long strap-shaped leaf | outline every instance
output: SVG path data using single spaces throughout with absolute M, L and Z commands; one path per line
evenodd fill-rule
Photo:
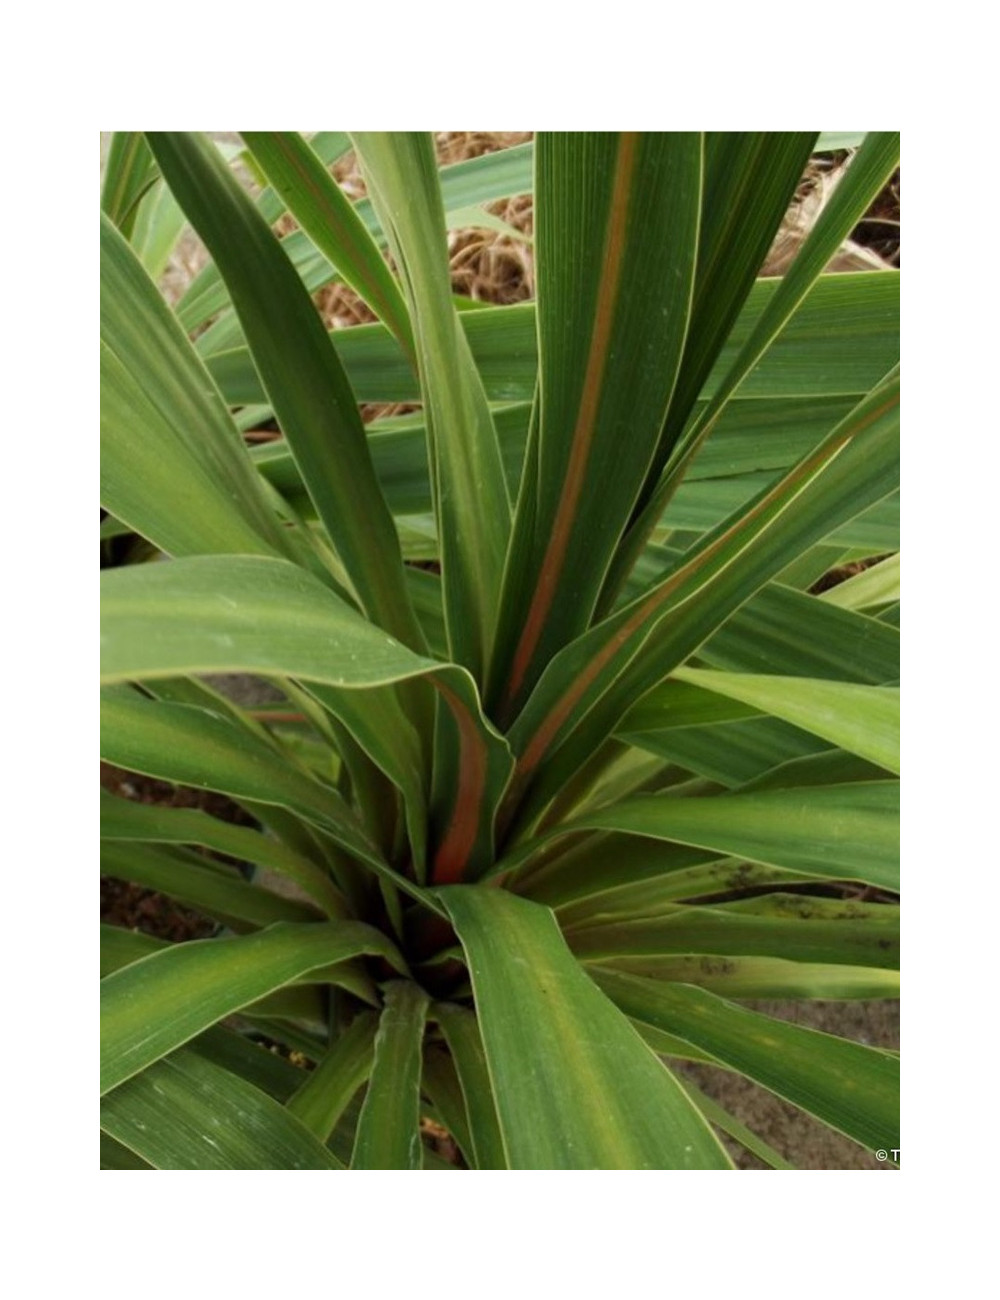
M 623 541 L 605 585 L 603 608 L 608 608 L 615 592 L 630 570 L 679 483 L 688 463 L 710 432 L 727 403 L 795 311 L 891 173 L 899 158 L 899 133 L 870 133 L 827 207 L 820 216 L 788 273 L 784 276 L 723 381 L 696 421 L 676 444 L 661 482 L 652 491 L 647 484 L 648 500 Z
M 373 1012 L 365 1012 L 357 1017 L 346 1032 L 336 1041 L 302 1085 L 286 1103 L 287 1109 L 297 1117 L 324 1143 L 333 1131 L 351 1099 L 370 1074 L 374 1057 L 374 1042 L 378 1018 Z
M 553 653 L 586 629 L 608 564 L 648 468 L 674 386 L 686 336 L 696 263 L 702 177 L 702 139 L 697 133 L 637 134 L 578 133 L 541 135 L 536 142 L 538 324 L 540 401 L 537 444 L 530 449 L 505 589 L 498 657 L 492 676 L 491 696 L 499 701 L 501 720 L 511 718 Z
M 101 209 L 121 232 L 126 239 L 130 237 L 140 201 L 156 180 L 156 169 L 152 157 L 141 132 L 114 132 L 110 142 L 101 194 Z
M 429 437 L 429 456 L 440 539 L 444 600 L 451 657 L 468 668 L 481 682 L 493 644 L 504 561 L 510 529 L 510 507 L 498 441 L 482 384 L 451 298 L 444 213 L 431 137 L 415 133 L 363 133 L 353 136 L 372 199 L 386 233 L 408 296 Z
M 310 1132 L 304 1124 L 264 1092 L 190 1050 L 181 1050 L 121 1085 L 102 1100 L 101 1127 L 118 1141 L 158 1169 L 340 1169 L 344 1167 Z
M 528 191 L 532 183 L 532 144 L 526 144 L 461 162 L 442 169 L 440 176 L 443 198 L 448 211 Z M 239 325 L 231 312 L 223 311 L 227 303 L 224 286 L 220 284 L 216 267 L 211 264 L 198 275 L 179 305 L 178 311 L 184 326 L 193 332 L 222 310 L 221 318 L 198 338 L 198 349 L 206 356 L 222 349 L 238 346 L 240 339 Z M 310 293 L 314 293 L 336 277 L 336 270 L 302 231 L 294 231 L 283 239 L 283 247 Z M 309 145 L 325 165 L 332 162 L 350 147 L 350 138 L 339 133 L 316 133 Z M 358 217 L 381 248 L 386 240 L 370 200 L 366 198 L 354 204 Z M 268 222 L 275 221 L 284 208 L 272 190 L 267 190 L 257 203 Z
M 354 395 L 308 293 L 263 218 L 207 140 L 175 133 L 155 133 L 147 137 L 166 180 L 215 259 L 230 292 L 267 394 L 299 466 L 304 482 L 362 604 L 371 617 L 405 643 L 418 648 L 424 643 L 409 601 L 394 525 L 376 480 Z
M 821 275 L 730 401 L 738 408 L 761 399 L 857 400 L 895 364 L 899 356 L 899 273 L 887 271 Z M 461 310 L 459 317 L 490 402 L 531 402 L 537 375 L 536 305 L 530 302 L 508 306 Z M 421 401 L 420 386 L 400 346 L 382 324 L 369 324 L 331 331 L 330 338 L 360 402 Z M 756 281 L 703 389 L 697 408 L 700 414 L 722 383 L 783 281 L 764 279 Z M 235 347 L 207 358 L 208 367 L 230 405 L 265 403 L 267 399 L 246 347 Z M 729 419 L 727 404 L 712 437 Z
M 378 247 L 355 208 L 311 148 L 296 132 L 241 132 L 252 154 L 302 229 L 334 265 L 344 279 L 372 308 L 415 362 L 412 329 L 403 296 Z
M 233 1012 L 317 968 L 364 953 L 378 954 L 402 970 L 404 965 L 390 942 L 375 929 L 357 922 L 326 922 L 317 924 L 280 923 L 258 933 L 233 939 L 209 939 L 171 946 L 112 974 L 101 983 L 102 1044 L 101 1055 L 101 1088 L 104 1093 Z
M 720 956 L 737 953 L 747 957 L 778 957 L 793 962 L 816 963 L 899 970 L 899 906 L 887 904 L 863 904 L 789 894 L 773 893 L 740 902 L 708 906 L 668 904 L 654 917 L 619 920 L 594 916 L 584 923 L 567 929 L 568 941 L 577 955 L 587 961 L 627 960 L 652 966 L 665 956 L 692 953 Z M 648 973 L 659 974 L 659 965 Z
M 101 753 L 105 760 L 127 769 L 163 779 L 229 794 L 234 798 L 281 805 L 330 832 L 344 848 L 367 859 L 375 853 L 348 805 L 337 792 L 281 760 L 274 750 L 231 720 L 203 708 L 150 700 L 126 687 L 111 686 L 101 689 Z
M 331 919 L 346 917 L 346 903 L 324 872 L 317 864 L 275 838 L 241 826 L 233 825 L 195 809 L 149 805 L 116 797 L 101 789 L 101 835 L 103 839 L 199 845 L 278 872 L 292 880 L 320 905 Z
M 374 1062 L 358 1125 L 351 1167 L 366 1169 L 421 1169 L 420 1108 L 421 1048 L 429 996 L 415 984 L 407 981 L 393 981 L 386 988 L 385 1003 L 375 1040 Z
M 687 955 L 649 959 L 624 957 L 606 964 L 609 968 L 673 983 L 692 985 L 728 998 L 743 999 L 897 999 L 900 994 L 900 972 L 882 968 L 847 965 L 838 963 L 813 963 L 782 958 L 733 956 L 727 954 L 720 957 Z
M 628 1015 L 687 1040 L 727 1066 L 734 1068 L 871 1149 L 899 1147 L 899 1061 L 888 1053 L 743 1009 L 703 990 L 611 973 L 594 973 L 599 984 Z
M 893 688 L 764 675 L 724 673 L 684 668 L 674 673 L 677 678 L 783 719 L 893 772 L 899 773 L 899 690 Z
M 898 376 L 875 389 L 815 450 L 754 503 L 708 535 L 691 553 L 691 558 L 661 583 L 563 650 L 553 661 L 508 736 L 520 760 L 509 803 L 520 796 L 544 759 L 548 760 L 523 816 L 543 807 L 608 736 L 628 708 L 684 661 L 738 606 L 835 525 L 894 488 L 898 480 Z
M 536 852 L 553 838 L 582 829 L 604 829 L 642 835 L 714 850 L 723 854 L 827 878 L 863 880 L 896 891 L 899 885 L 899 783 L 887 781 L 793 790 L 694 798 L 649 795 L 627 800 L 569 822 L 499 863 L 496 870 L 503 874 L 516 866 L 521 855 Z
M 815 137 L 810 133 L 725 133 L 706 133 L 703 199 L 699 235 L 697 274 L 682 369 L 637 508 L 645 505 L 712 369 L 715 360 L 744 303 L 803 174 Z
M 232 869 L 226 869 L 189 850 L 131 842 L 103 841 L 101 857 L 102 873 L 163 893 L 240 931 L 282 921 L 307 921 L 320 919 L 310 905 L 262 889 L 246 882 Z
M 101 222 L 101 346 L 102 390 L 101 501 L 109 511 L 172 555 L 211 552 L 288 554 L 288 548 L 272 508 L 216 386 L 136 256 L 103 214 Z
M 491 861 L 495 812 L 513 764 L 507 744 L 483 717 L 474 683 L 466 670 L 419 656 L 371 625 L 308 574 L 284 561 L 237 557 L 201 558 L 145 568 L 108 571 L 103 577 L 104 680 L 116 682 L 220 672 L 258 672 L 355 690 L 427 675 L 438 690 L 454 722 L 456 734 L 451 806 L 441 809 L 435 877 L 440 884 L 459 878 L 469 865 L 482 871 Z M 337 700 L 324 696 L 335 709 Z
M 479 886 L 460 886 L 440 891 L 467 955 L 486 1056 L 509 1167 L 522 1169 L 725 1168 L 729 1163 L 713 1134 L 674 1078 L 576 963 L 548 909 L 503 891 Z
M 432 1015 L 439 1023 L 455 1063 L 462 1091 L 476 1166 L 480 1169 L 507 1169 L 506 1157 L 481 1036 L 475 1013 L 453 1004 L 439 1003 L 434 1006 Z

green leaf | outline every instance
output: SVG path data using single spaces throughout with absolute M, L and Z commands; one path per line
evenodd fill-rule
M 122 233 L 125 238 L 129 238 L 135 220 L 137 205 L 156 179 L 156 171 L 151 154 L 141 132 L 115 132 L 111 136 L 101 194 L 101 210 Z
M 875 999 L 900 997 L 899 972 L 886 969 L 830 963 L 812 963 L 773 957 L 679 955 L 653 959 L 625 958 L 605 964 L 615 969 L 638 975 L 649 975 L 658 980 L 695 986 L 728 998 L 745 999 Z
M 423 642 L 406 593 L 397 535 L 375 477 L 355 398 L 309 296 L 267 224 L 206 139 L 174 133 L 153 133 L 147 137 L 164 177 L 221 269 L 249 343 L 255 364 L 317 510 L 367 614 L 406 643 L 419 648 Z
M 370 1075 L 373 1060 L 377 1016 L 371 1012 L 363 1012 L 352 1023 L 348 1030 L 334 1042 L 315 1069 L 286 1103 L 286 1108 L 323 1142 L 327 1141 L 344 1113 L 350 1100 Z
M 548 909 L 492 888 L 461 886 L 440 891 L 467 955 L 481 1030 L 509 1166 L 523 1169 L 586 1168 L 725 1168 L 730 1163 L 706 1124 L 673 1077 L 576 964 Z
M 352 135 L 375 209 L 379 215 L 405 287 L 413 327 L 423 403 L 426 411 L 432 488 L 441 546 L 444 601 L 451 658 L 467 667 L 480 682 L 492 648 L 502 574 L 510 528 L 510 508 L 497 438 L 482 384 L 451 298 L 444 212 L 431 136 L 418 133 L 362 133 Z
M 895 554 L 822 593 L 820 600 L 832 605 L 853 610 L 877 610 L 900 600 L 900 555 Z
M 166 941 L 141 932 L 129 930 L 102 922 L 100 929 L 100 970 L 101 978 L 120 968 L 168 946 Z
M 157 566 L 148 573 L 126 568 L 107 572 L 103 578 L 104 680 L 115 682 L 220 672 L 258 672 L 355 690 L 427 674 L 446 707 L 445 725 L 453 727 L 450 745 L 438 749 L 439 785 L 449 794 L 447 804 L 433 808 L 436 826 L 435 877 L 441 884 L 457 878 L 470 866 L 481 871 L 492 861 L 494 814 L 513 765 L 507 744 L 483 716 L 474 683 L 465 669 L 417 656 L 358 615 L 312 577 L 287 563 L 228 557 L 217 561 L 206 557 Z M 319 813 L 349 851 L 363 853 L 358 830 L 352 836 L 334 796 L 321 809 L 311 794 L 311 783 L 296 777 L 296 791 L 285 796 L 289 774 L 275 781 L 270 794 L 243 774 L 248 757 L 232 752 L 227 768 L 231 785 L 239 764 L 243 785 L 226 793 L 284 803 L 314 820 Z M 360 739 L 379 749 L 379 761 L 392 773 L 394 762 L 381 751 L 405 741 L 405 733 L 378 738 L 371 726 Z M 221 719 L 186 716 L 173 719 L 225 738 Z M 163 743 L 150 748 L 147 736 L 139 735 L 144 762 L 162 761 Z M 196 762 L 195 784 L 218 778 L 217 771 Z M 134 710 L 144 705 L 125 700 L 118 707 Z M 323 693 L 322 700 L 336 710 L 336 698 Z
M 314 1137 L 302 1123 L 271 1098 L 243 1080 L 190 1051 L 180 1051 L 119 1086 L 101 1101 L 101 1128 L 156 1169 L 338 1169 L 344 1166 Z
M 241 800 L 280 805 L 329 833 L 343 847 L 378 869 L 385 866 L 341 796 L 331 787 L 324 786 L 278 755 L 270 746 L 232 720 L 199 707 L 150 700 L 124 687 L 106 687 L 101 692 L 101 752 L 106 761 L 127 769 L 181 784 L 215 790 Z
M 730 401 L 740 408 L 766 398 L 776 400 L 823 400 L 826 409 L 836 401 L 861 398 L 899 359 L 899 274 L 892 271 L 821 276 Z M 490 402 L 529 402 L 533 399 L 538 364 L 535 303 L 464 310 L 458 315 Z M 420 389 L 401 348 L 383 325 L 371 324 L 332 331 L 329 336 L 360 402 L 420 402 Z M 780 280 L 757 280 L 698 402 L 696 413 L 703 411 L 739 352 L 767 310 Z M 231 406 L 265 402 L 266 396 L 246 348 L 235 347 L 206 357 L 208 367 Z M 727 404 L 708 438 L 714 437 L 738 413 Z M 756 412 L 743 410 L 740 420 L 755 418 Z
M 532 190 L 532 145 L 528 143 L 458 163 L 442 169 L 439 175 L 444 203 L 448 211 Z M 227 297 L 212 266 L 200 274 L 180 304 L 180 314 L 186 329 L 195 330 L 226 305 Z M 310 293 L 314 293 L 335 278 L 335 270 L 302 231 L 295 231 L 282 241 L 282 245 Z M 240 340 L 239 324 L 229 311 L 198 340 L 203 354 L 237 345 Z M 325 165 L 335 160 L 350 144 L 349 138 L 338 133 L 318 133 L 309 144 Z M 355 206 L 356 213 L 380 247 L 386 241 L 370 200 L 362 199 Z M 277 219 L 283 209 L 280 201 L 270 189 L 257 201 L 262 213 L 269 222 Z
M 681 372 L 635 509 L 638 514 L 649 499 L 744 304 L 801 179 L 815 138 L 811 133 L 724 133 L 707 133 L 705 140 L 705 175 L 698 238 L 697 272 Z
M 507 1169 L 506 1155 L 491 1086 L 487 1062 L 476 1016 L 466 1009 L 450 1003 L 435 1003 L 431 1015 L 439 1024 L 455 1063 L 462 1090 L 476 1169 Z
M 528 704 L 508 734 L 519 762 L 507 801 L 510 808 L 534 780 L 530 800 L 521 811 L 521 825 L 528 824 L 608 736 L 629 707 L 683 662 L 735 609 L 839 521 L 891 490 L 898 476 L 898 376 L 871 393 L 825 441 L 747 511 L 739 513 L 692 548 L 682 565 L 660 583 L 559 653 L 547 669 Z
M 429 1101 L 432 1108 L 429 1117 L 443 1126 L 454 1140 L 469 1168 L 477 1168 L 463 1093 L 454 1061 L 447 1051 L 441 1047 L 429 1043 L 424 1045 L 421 1084 L 422 1093 Z
M 296 132 L 241 132 L 256 161 L 299 224 L 319 250 L 331 261 L 345 281 L 364 299 L 409 354 L 413 355 L 412 329 L 402 294 L 379 250 L 350 200 L 332 177 L 311 147 Z
M 112 514 L 170 554 L 227 553 L 288 554 L 276 516 L 217 389 L 133 252 L 106 218 L 101 217 L 101 319 L 102 415 L 101 502 Z
M 871 904 L 793 894 L 769 893 L 757 898 L 708 906 L 667 904 L 657 908 L 655 916 L 621 920 L 596 913 L 567 929 L 567 940 L 581 961 L 612 961 L 638 973 L 661 977 L 660 970 L 674 969 L 676 957 L 692 954 L 724 958 L 747 957 L 777 958 L 791 962 L 897 971 L 899 963 L 899 907 L 887 904 Z
M 887 781 L 825 787 L 720 795 L 709 798 L 679 798 L 669 795 L 642 796 L 581 816 L 532 841 L 497 864 L 496 871 L 510 873 L 520 862 L 556 837 L 584 829 L 611 830 L 693 845 L 723 854 L 830 879 L 861 881 L 899 891 L 899 783 Z
M 717 1128 L 740 1143 L 744 1148 L 759 1158 L 762 1162 L 775 1169 L 794 1169 L 779 1153 L 745 1125 L 733 1116 L 684 1076 L 679 1076 L 679 1080 L 687 1093 L 709 1121 Z
M 375 1040 L 374 1060 L 367 1092 L 359 1119 L 351 1167 L 366 1169 L 419 1169 L 422 1163 L 419 1125 L 420 1103 L 421 1047 L 429 998 L 417 985 L 406 981 L 392 981 L 386 986 L 384 1007 Z
M 627 1014 L 685 1039 L 784 1098 L 870 1149 L 899 1147 L 899 1062 L 891 1054 L 746 1010 L 699 989 L 608 973 L 597 973 L 594 978 Z
M 321 867 L 271 836 L 223 821 L 195 809 L 163 807 L 119 798 L 101 790 L 101 837 L 106 840 L 136 840 L 148 842 L 195 844 L 280 873 L 306 891 L 332 919 L 347 915 L 345 901 Z
M 171 193 L 162 180 L 158 180 L 144 196 L 140 202 L 130 243 L 144 268 L 154 282 L 158 282 L 163 274 L 186 225 L 184 214 Z
M 113 1169 L 140 1170 L 154 1168 L 149 1163 L 107 1134 L 101 1131 L 100 1158 L 100 1170 Z
M 616 592 L 673 495 L 689 461 L 710 432 L 729 399 L 741 385 L 793 315 L 840 246 L 877 194 L 897 163 L 899 154 L 899 133 L 870 133 L 827 206 L 823 209 L 788 273 L 779 280 L 769 301 L 708 404 L 676 444 L 661 479 L 633 525 L 620 550 L 608 584 L 608 591 Z
M 773 583 L 756 594 L 699 649 L 698 656 L 713 667 L 742 672 L 816 678 L 873 685 L 888 685 L 898 681 L 900 673 L 900 645 L 898 632 L 865 615 L 831 605 L 822 599 Z
M 358 922 L 329 922 L 311 925 L 282 923 L 254 934 L 233 939 L 210 939 L 171 946 L 110 975 L 101 984 L 102 1033 L 101 1084 L 104 1093 L 181 1045 L 212 1024 L 312 970 L 363 953 L 377 953 L 402 970 L 401 960 L 392 945 L 378 932 Z
M 306 921 L 319 919 L 311 906 L 270 892 L 247 883 L 232 868 L 213 863 L 202 855 L 182 848 L 165 848 L 143 843 L 104 841 L 101 852 L 101 867 L 104 874 L 160 892 L 239 930 L 264 926 L 279 921 Z
M 537 252 L 539 367 L 539 429 L 530 452 L 505 587 L 501 623 L 504 639 L 492 679 L 501 718 L 513 717 L 553 653 L 587 628 L 607 568 L 652 458 L 677 377 L 688 328 L 698 249 L 698 227 L 702 193 L 703 139 L 698 133 L 587 133 L 541 134 L 536 141 L 538 217 Z
M 727 673 L 681 668 L 673 674 L 680 680 L 739 701 L 784 720 L 895 773 L 899 774 L 899 692 L 896 688 L 865 686 L 803 678 Z

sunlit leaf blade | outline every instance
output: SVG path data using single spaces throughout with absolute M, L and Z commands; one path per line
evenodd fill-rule
M 510 528 L 510 507 L 497 438 L 483 386 L 451 298 L 444 213 L 431 136 L 417 133 L 363 133 L 352 135 L 376 211 L 383 225 L 407 295 L 428 432 L 432 483 L 441 549 L 444 602 L 451 656 L 481 681 L 492 648 L 502 574 Z
M 448 1003 L 436 1003 L 431 1015 L 439 1024 L 455 1063 L 461 1085 L 477 1169 L 507 1169 L 507 1163 L 481 1035 L 475 1014 L 462 1007 Z
M 726 1168 L 730 1163 L 710 1130 L 675 1080 L 583 972 L 569 952 L 549 910 L 499 890 L 480 887 L 457 887 L 440 891 L 467 954 L 481 1032 L 510 1168 Z
M 364 1012 L 355 1019 L 347 1031 L 335 1041 L 323 1058 L 287 1102 L 285 1107 L 324 1143 L 329 1138 L 353 1096 L 369 1076 L 374 1056 L 374 1042 L 378 1018 L 374 1013 Z
M 375 1040 L 373 1067 L 358 1125 L 351 1167 L 366 1169 L 419 1169 L 422 1163 L 419 1127 L 420 1105 L 421 1046 L 429 997 L 415 983 L 394 980 L 386 986 L 384 1006 Z
M 171 554 L 214 552 L 281 554 L 288 552 L 275 515 L 214 384 L 136 256 L 103 216 L 101 226 L 102 503 L 113 515 Z
M 400 968 L 401 960 L 390 942 L 376 930 L 359 922 L 327 922 L 311 925 L 281 923 L 255 934 L 232 939 L 209 939 L 171 946 L 110 975 L 101 984 L 102 1041 L 101 1082 L 102 1094 L 181 1045 L 213 1023 L 316 968 L 363 953 L 377 953 Z
M 899 691 L 893 688 L 866 686 L 804 678 L 728 673 L 682 668 L 674 673 L 678 679 L 752 706 L 812 733 L 897 774 L 899 770 Z
M 545 804 L 608 736 L 628 708 L 678 666 L 749 597 L 838 522 L 892 489 L 898 480 L 898 381 L 897 377 L 874 390 L 824 442 L 755 502 L 754 506 L 726 521 L 689 552 L 690 558 L 661 583 L 563 650 L 550 664 L 528 704 L 508 734 L 519 760 L 510 802 L 523 792 L 543 760 L 548 760 L 523 817 Z
M 406 592 L 397 536 L 374 474 L 356 401 L 312 301 L 267 224 L 211 146 L 202 138 L 174 133 L 153 133 L 147 137 L 164 177 L 220 267 L 249 342 L 255 364 L 312 499 L 367 614 L 408 644 L 419 646 L 422 640 Z
M 166 268 L 186 225 L 185 216 L 171 193 L 162 180 L 158 180 L 144 196 L 140 202 L 130 243 L 143 266 L 153 281 L 158 283 Z
M 595 973 L 595 978 L 618 1006 L 632 1016 L 692 1042 L 729 1067 L 734 1068 L 867 1147 L 868 1149 L 899 1147 L 899 1060 L 886 1052 L 746 1010 L 700 989 L 610 973 Z
M 346 916 L 345 902 L 320 866 L 273 837 L 220 820 L 196 809 L 167 807 L 118 798 L 101 790 L 101 835 L 103 839 L 198 845 L 280 873 L 306 891 L 333 918 Z
M 330 175 L 312 148 L 296 132 L 241 132 L 254 157 L 300 227 L 386 325 L 409 354 L 413 354 L 412 330 L 401 292 L 379 250 L 350 200 Z
M 501 654 L 492 677 L 502 718 L 513 717 L 551 655 L 587 627 L 605 571 L 651 461 L 674 386 L 687 333 L 698 250 L 698 229 L 702 192 L 703 142 L 699 133 L 570 133 L 540 135 L 536 142 L 537 254 L 539 365 L 539 433 L 533 454 L 538 468 L 524 482 L 531 499 L 520 509 L 504 593 Z
M 899 886 L 899 786 L 894 780 L 798 790 L 723 795 L 696 799 L 649 795 L 635 798 L 574 820 L 498 864 L 498 871 L 510 871 L 520 855 L 536 851 L 536 846 L 558 835 L 581 829 L 604 829 L 650 836 L 712 850 L 724 854 L 831 879 L 861 880 L 897 891 Z
M 102 1099 L 101 1127 L 156 1169 L 338 1169 L 344 1166 L 315 1138 L 303 1124 L 264 1092 L 189 1050 L 182 1050 L 133 1077 Z
M 830 152 L 858 148 L 864 141 L 866 132 L 821 132 L 815 146 L 815 153 Z
M 900 555 L 895 554 L 822 593 L 821 599 L 828 604 L 852 610 L 873 611 L 900 601 Z

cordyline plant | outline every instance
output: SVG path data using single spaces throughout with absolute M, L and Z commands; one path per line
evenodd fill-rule
M 898 136 L 868 135 L 784 278 L 756 278 L 810 157 L 817 134 L 555 134 L 439 172 L 429 134 L 244 133 L 245 161 L 266 186 L 255 201 L 212 141 L 177 133 L 115 136 L 102 201 L 103 531 L 141 536 L 160 557 L 103 575 L 103 757 L 121 769 L 230 796 L 254 824 L 101 794 L 105 873 L 167 893 L 218 923 L 216 937 L 174 944 L 103 926 L 102 1156 L 106 1168 L 451 1168 L 422 1134 L 440 1124 L 469 1168 L 730 1168 L 720 1131 L 777 1168 L 786 1160 L 690 1082 L 677 1062 L 705 1062 L 745 1076 L 871 1150 L 898 1148 L 896 1055 L 758 1013 L 746 999 L 885 998 L 897 994 L 898 788 L 898 275 L 822 273 L 897 164 Z M 533 190 L 537 301 L 481 308 L 451 296 L 446 232 L 485 200 Z M 186 218 L 213 258 L 172 311 L 151 279 Z M 380 322 L 327 333 L 310 295 L 335 277 L 357 290 Z M 229 672 L 267 679 L 282 698 L 259 708 L 238 707 L 211 682 Z M 369 197 L 351 204 L 328 169 L 353 146 Z M 809 590 L 835 564 L 889 556 L 820 596 Z M 358 403 L 411 403 L 411 413 L 363 426 Z M 271 227 L 286 210 L 299 228 L 280 240 Z M 264 426 L 281 435 L 251 447 L 242 433 Z

